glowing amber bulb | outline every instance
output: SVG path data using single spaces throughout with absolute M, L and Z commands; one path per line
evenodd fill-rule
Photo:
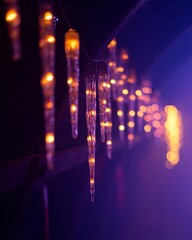
M 155 128 L 159 128 L 160 126 L 160 122 L 156 120 L 154 120 L 153 123 L 152 123 Z
M 144 131 L 146 132 L 150 132 L 151 130 L 151 126 L 147 124 L 147 125 L 144 126 Z
M 55 37 L 53 35 L 49 35 L 47 38 L 47 42 L 52 43 L 56 42 L 55 41 Z
M 122 67 L 117 67 L 116 69 L 119 73 L 124 71 L 124 68 Z
M 140 106 L 140 108 L 139 108 L 141 112 L 146 112 L 146 106 L 142 106 L 144 105 Z
M 119 80 L 118 83 L 119 85 L 123 85 L 124 83 L 124 81 L 123 80 Z
M 102 103 L 105 104 L 107 103 L 106 99 L 103 99 Z
M 144 115 L 142 111 L 138 111 L 137 114 L 138 117 L 143 117 Z
M 53 133 L 47 133 L 46 136 L 46 143 L 53 143 L 54 141 L 54 137 Z
M 48 11 L 44 13 L 44 20 L 49 21 L 53 19 L 53 14 L 49 11 Z
M 50 83 L 53 82 L 54 77 L 52 72 L 49 72 L 45 74 L 46 75 L 42 77 L 41 82 L 42 85 L 45 85 Z
M 134 110 L 130 110 L 129 113 L 130 116 L 134 117 L 135 115 L 135 111 Z
M 115 79 L 111 79 L 110 82 L 112 85 L 116 83 L 116 80 Z
M 122 110 L 118 110 L 117 113 L 117 114 L 119 117 L 123 116 L 123 111 Z
M 17 16 L 18 18 L 18 14 L 16 10 L 17 9 L 11 9 L 6 13 L 6 17 L 5 18 L 7 22 L 11 22 L 15 20 L 16 20 Z
M 127 126 L 128 124 L 128 127 L 132 128 L 136 125 L 135 124 L 133 121 L 129 121 L 131 122 L 128 122 Z
M 152 93 L 152 89 L 149 87 L 143 87 L 142 89 L 143 93 L 147 94 L 151 94 Z
M 131 101 L 135 101 L 136 99 L 135 95 L 131 94 L 133 95 L 130 95 L 130 99 Z
M 136 90 L 135 93 L 139 98 L 142 94 L 142 91 L 140 90 Z
M 69 29 L 69 30 L 65 35 L 65 52 L 67 57 L 78 57 L 79 55 L 79 46 L 80 48 L 79 34 L 73 29 Z
M 121 96 L 120 96 L 118 97 L 117 98 L 117 102 L 123 102 L 124 100 L 125 99 Z
M 133 78 L 129 77 L 127 80 L 128 83 L 135 83 L 137 81 Z
M 120 131 L 124 131 L 125 130 L 125 126 L 123 125 L 119 125 L 119 129 Z
M 49 109 L 53 108 L 54 105 L 53 102 L 47 102 L 46 104 L 46 108 Z
M 127 77 L 127 75 L 125 74 L 121 74 L 121 77 L 124 81 Z
M 111 48 L 115 48 L 117 43 L 115 38 L 113 39 L 112 40 L 108 45 L 108 48 L 111 49 Z
M 89 164 L 94 164 L 95 162 L 95 158 L 90 158 L 89 160 Z
M 93 185 L 95 181 L 94 180 L 93 178 L 90 178 L 90 184 Z
M 122 92 L 125 96 L 126 95 L 130 92 L 126 89 L 123 89 Z
M 71 112 L 73 112 L 77 111 L 77 108 L 75 104 L 72 104 L 71 107 Z
M 111 109 L 110 108 L 106 108 L 105 112 L 106 110 L 106 114 L 107 113 L 111 112 Z
M 69 77 L 67 81 L 67 82 L 70 86 L 73 82 L 73 78 L 71 77 Z

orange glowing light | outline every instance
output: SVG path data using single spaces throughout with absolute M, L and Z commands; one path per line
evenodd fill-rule
M 120 96 L 118 97 L 117 98 L 117 102 L 123 102 L 124 100 L 125 99 L 121 96 Z
M 142 89 L 143 93 L 147 94 L 151 94 L 152 93 L 152 89 L 149 87 L 143 87 Z
M 124 71 L 124 68 L 122 67 L 117 67 L 116 69 L 118 73 L 119 71 L 119 73 Z
M 53 35 L 49 35 L 47 38 L 47 42 L 52 43 L 56 42 L 55 41 L 55 37 Z
M 54 105 L 53 102 L 47 102 L 46 104 L 46 108 L 49 109 L 53 108 Z
M 144 113 L 145 111 L 146 113 L 146 106 L 142 105 L 141 105 L 139 109 L 140 109 L 140 111 Z
M 112 40 L 108 45 L 109 50 L 110 49 L 116 47 L 116 45 L 117 43 L 115 38 L 113 39 Z
M 71 77 L 69 77 L 67 81 L 67 82 L 70 86 L 73 82 L 73 78 Z
M 160 120 L 161 118 L 161 114 L 157 112 L 153 114 L 153 118 L 156 120 Z
M 44 13 L 44 20 L 49 21 L 53 19 L 53 14 L 49 11 L 48 11 Z
M 133 78 L 129 77 L 127 80 L 128 83 L 135 83 L 137 81 Z
M 93 185 L 95 181 L 92 177 L 90 180 L 90 184 Z
M 134 110 L 130 110 L 129 113 L 130 116 L 134 117 L 135 115 L 135 111 Z
M 77 108 L 75 104 L 72 104 L 71 107 L 71 112 L 76 112 L 77 110 Z
M 156 120 L 155 119 L 152 123 L 152 124 L 155 128 L 159 128 L 160 126 L 160 122 Z
M 131 101 L 135 101 L 136 100 L 136 96 L 132 94 L 131 96 L 130 94 L 130 99 Z
M 90 158 L 89 160 L 89 164 L 95 164 L 95 158 Z
M 54 141 L 54 137 L 53 133 L 47 133 L 46 136 L 46 143 L 53 143 Z
M 16 10 L 17 9 L 10 9 L 6 14 L 5 18 L 7 22 L 11 22 L 15 20 L 16 20 L 17 16 L 18 18 L 18 14 Z
M 80 42 L 79 38 L 79 34 L 73 29 L 69 29 L 67 33 L 65 35 L 65 48 L 66 56 L 69 57 L 74 57 L 78 58 L 79 54 Z
M 121 79 L 126 80 L 127 76 L 126 74 L 121 74 Z
M 133 128 L 135 125 L 136 124 L 132 121 L 129 121 L 131 122 L 127 122 L 129 123 L 127 124 L 129 128 Z
M 128 140 L 132 141 L 134 139 L 134 135 L 132 134 L 128 134 Z
M 105 112 L 107 113 L 111 112 L 111 109 L 110 108 L 106 108 Z

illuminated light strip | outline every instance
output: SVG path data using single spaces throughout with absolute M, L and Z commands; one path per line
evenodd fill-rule
M 116 64 L 117 66 L 116 59 L 116 47 L 117 43 L 115 38 L 108 44 L 109 56 L 109 61 L 108 65 L 109 69 L 109 73 L 110 83 L 112 87 L 112 96 L 114 100 L 116 99 L 117 95 L 117 89 L 116 72 Z
M 5 20 L 7 24 L 8 28 L 9 36 L 11 41 L 13 53 L 12 58 L 14 61 L 18 60 L 21 56 L 20 31 L 20 23 L 21 21 L 20 12 L 19 12 L 17 0 L 11 0 L 13 1 L 7 0 L 5 0 L 6 8 Z
M 55 128 L 55 78 L 54 74 L 55 62 L 55 40 L 53 22 L 53 15 L 51 7 L 48 5 L 43 5 L 40 12 L 39 22 L 40 32 L 40 40 L 39 44 L 42 63 L 42 71 L 43 73 L 41 79 L 41 86 L 43 94 L 44 102 L 45 129 L 45 145 L 46 151 L 47 167 L 50 171 L 54 166 L 53 160 L 55 152 L 55 136 L 54 132 Z
M 164 123 L 165 131 L 165 138 L 167 145 L 167 150 L 166 159 L 167 157 L 166 167 L 169 168 L 169 164 L 171 166 L 173 166 L 177 165 L 180 159 L 179 152 L 180 154 L 180 150 L 182 143 L 183 133 L 183 129 L 181 113 L 179 112 L 175 106 L 171 105 L 167 105 L 165 108 L 166 118 L 165 125 Z
M 65 35 L 65 50 L 67 62 L 67 71 L 68 79 L 67 81 L 69 89 L 69 101 L 71 118 L 72 134 L 72 135 L 75 140 L 78 136 L 78 110 L 79 82 L 79 53 L 80 45 L 79 34 L 73 29 L 69 29 L 67 33 Z

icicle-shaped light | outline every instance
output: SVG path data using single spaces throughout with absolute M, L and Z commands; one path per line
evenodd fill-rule
M 183 129 L 181 113 L 178 111 L 176 107 L 172 105 L 169 105 L 165 107 L 166 116 L 165 127 L 165 128 L 167 148 L 167 153 L 166 155 L 167 161 L 165 164 L 167 168 L 171 168 L 176 165 L 177 165 L 180 159 L 179 152 L 180 154 L 180 150 L 182 143 L 183 133 Z
M 110 83 L 112 87 L 112 95 L 114 100 L 116 99 L 117 95 L 117 89 L 116 72 L 116 65 L 117 67 L 116 58 L 116 47 L 117 43 L 115 38 L 108 44 L 109 56 L 109 61 L 108 65 L 109 67 L 109 71 Z
M 130 76 L 127 80 L 127 81 L 129 85 L 129 94 L 128 98 L 129 100 L 128 113 L 127 117 L 128 137 L 127 135 L 128 142 L 128 146 L 131 147 L 133 146 L 133 144 L 135 136 L 135 119 L 136 111 L 135 113 L 136 107 L 136 99 L 135 90 L 136 80 L 135 76 Z
M 100 105 L 100 121 L 101 137 L 101 141 L 106 141 L 108 158 L 111 158 L 112 154 L 112 118 L 111 99 L 111 87 L 109 77 L 107 73 L 107 64 L 104 62 L 99 61 L 97 66 L 98 66 L 97 70 L 98 78 L 99 101 Z
M 124 68 L 122 67 L 118 67 L 116 68 L 117 78 L 117 86 L 118 86 L 116 91 L 117 97 L 116 96 L 117 107 L 117 111 L 118 121 L 119 127 L 118 125 L 119 130 L 119 134 L 120 140 L 122 140 L 124 139 L 125 125 L 125 117 L 124 113 L 125 109 L 125 100 L 127 93 L 128 95 L 128 91 L 129 90 L 125 89 L 125 85 L 126 75 L 124 74 L 122 74 L 124 70 Z
M 45 135 L 46 151 L 47 165 L 48 169 L 53 169 L 53 160 L 55 149 L 55 142 L 54 129 L 55 115 L 54 117 L 55 111 L 55 78 L 54 74 L 55 62 L 55 39 L 53 25 L 53 15 L 51 7 L 48 5 L 43 5 L 40 14 L 40 20 L 39 24 L 40 28 L 40 43 L 39 43 L 42 62 L 42 72 L 43 72 L 41 80 L 41 84 L 44 100 L 44 104 L 45 126 Z
M 19 59 L 21 55 L 20 36 L 20 20 L 21 22 L 18 6 L 17 0 L 5 0 L 6 7 L 6 11 L 5 20 L 8 26 L 9 36 L 11 41 L 12 49 L 13 53 L 12 58 L 14 61 Z
M 79 36 L 77 32 L 73 29 L 69 29 L 69 30 L 65 35 L 65 50 L 67 61 L 67 68 L 68 78 L 67 82 L 69 87 L 69 96 L 70 112 L 71 116 L 72 134 L 73 138 L 77 138 L 78 136 L 78 101 L 79 81 L 79 51 L 80 45 Z
M 95 134 L 96 130 L 96 77 L 97 79 L 96 72 L 96 63 L 94 62 L 90 62 L 87 64 L 86 81 L 86 110 L 87 130 L 87 134 L 88 154 L 89 167 L 90 179 L 90 187 L 91 201 L 94 201 L 95 195 L 95 156 L 96 136 Z

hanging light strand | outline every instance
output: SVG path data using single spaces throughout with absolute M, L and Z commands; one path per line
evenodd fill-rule
M 5 0 L 6 7 L 6 11 L 5 20 L 7 24 L 8 28 L 9 36 L 11 42 L 12 48 L 12 58 L 14 61 L 18 60 L 21 56 L 20 36 L 20 25 L 21 19 L 19 10 L 17 0 Z
M 65 35 L 65 50 L 67 61 L 67 71 L 68 77 L 67 81 L 69 88 L 69 101 L 71 118 L 72 132 L 73 139 L 78 137 L 78 105 L 79 77 L 79 51 L 80 45 L 79 36 L 77 32 L 73 29 L 69 29 L 69 30 Z
M 55 149 L 55 136 L 54 132 L 55 120 L 55 78 L 54 74 L 55 62 L 55 41 L 53 21 L 53 14 L 52 9 L 50 5 L 43 5 L 41 9 L 39 20 L 40 32 L 40 40 L 39 44 L 41 57 L 42 61 L 42 73 L 41 84 L 44 100 L 44 105 L 45 127 L 45 138 L 46 150 L 47 166 L 48 170 L 53 169 L 53 161 Z
M 117 43 L 115 38 L 108 44 L 109 56 L 109 64 L 108 62 L 109 69 L 110 83 L 112 87 L 112 95 L 114 100 L 116 99 L 117 95 L 117 89 L 116 72 L 116 65 L 117 67 L 116 58 L 116 47 Z
M 91 201 L 94 201 L 95 197 L 95 157 L 96 137 L 95 133 L 96 131 L 96 77 L 97 79 L 96 72 L 96 66 L 95 62 L 90 61 L 87 65 L 87 71 L 85 79 L 86 81 L 86 110 L 87 130 L 87 134 L 88 154 L 89 167 L 90 181 L 90 187 Z

